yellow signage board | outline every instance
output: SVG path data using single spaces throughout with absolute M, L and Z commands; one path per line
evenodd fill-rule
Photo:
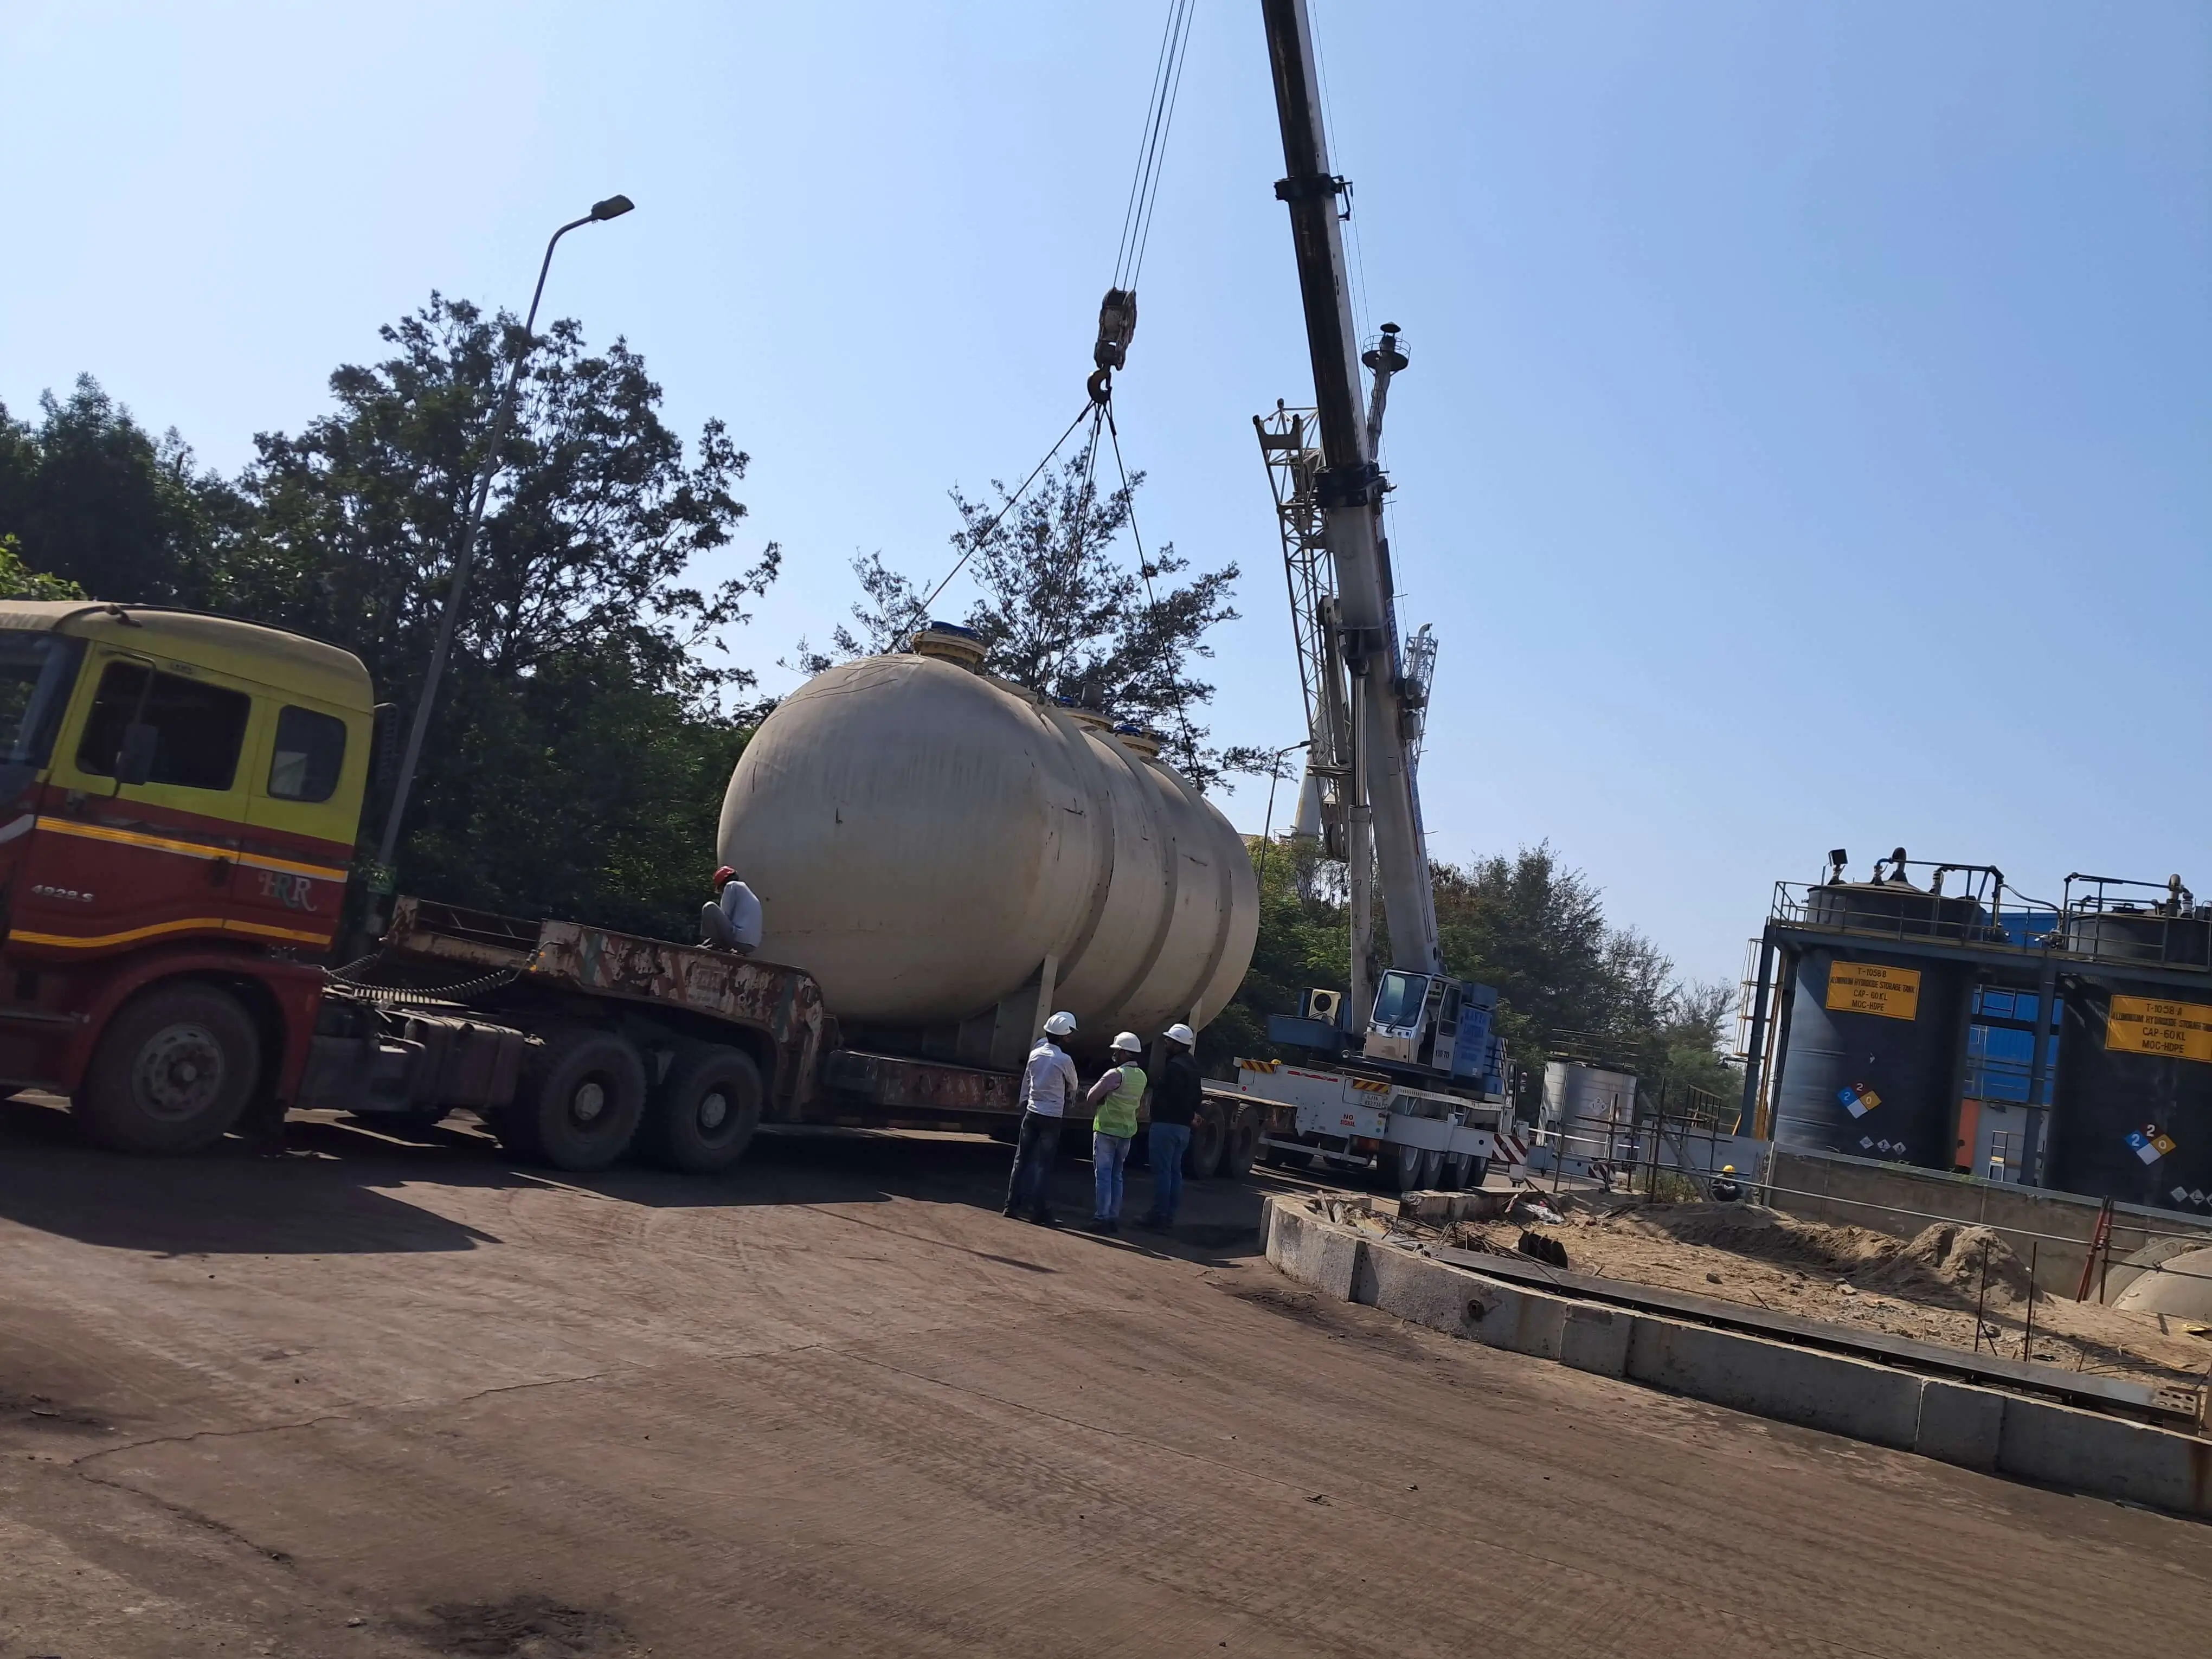
M 1865 963 L 1837 960 L 1829 968 L 1825 1006 L 1831 1010 L 1863 1013 L 1909 1021 L 1916 1019 L 1921 979 L 1921 970 Z
M 2112 999 L 2105 1036 L 2106 1049 L 2212 1063 L 2212 1006 L 2115 994 Z

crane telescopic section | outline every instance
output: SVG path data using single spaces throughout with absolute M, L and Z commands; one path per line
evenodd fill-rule
M 1347 186 L 1329 167 L 1310 19 L 1304 0 L 1261 0 L 1285 155 L 1285 175 L 1274 187 L 1289 210 L 1311 362 L 1322 464 L 1314 483 L 1334 577 L 1334 643 L 1350 681 L 1348 835 L 1357 913 L 1370 858 L 1380 880 L 1395 969 L 1434 976 L 1443 972 L 1410 745 L 1420 726 L 1419 689 L 1408 684 L 1395 623 L 1393 586 L 1380 513 L 1386 484 L 1376 459 L 1363 382 L 1340 221 L 1339 199 Z M 1389 368 L 1377 367 L 1378 392 L 1387 387 Z

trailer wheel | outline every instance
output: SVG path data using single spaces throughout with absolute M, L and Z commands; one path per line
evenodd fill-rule
M 1461 1190 L 1468 1184 L 1468 1173 L 1473 1163 L 1472 1153 L 1458 1152 L 1442 1154 L 1437 1170 L 1436 1183 L 1441 1190 Z
M 1263 1127 L 1261 1110 L 1250 1103 L 1237 1106 L 1229 1118 L 1221 1164 L 1221 1173 L 1227 1177 L 1242 1180 L 1249 1176 L 1260 1147 Z
M 717 1175 L 735 1164 L 748 1147 L 761 1119 L 764 1091 L 759 1070 L 750 1056 L 736 1048 L 716 1045 L 700 1047 L 681 1054 L 650 1104 L 640 1134 L 643 1151 L 657 1163 L 689 1175 Z
M 503 1144 L 517 1156 L 538 1159 L 567 1171 L 589 1171 L 606 1168 L 621 1157 L 636 1133 L 643 1112 L 647 1085 L 643 1061 L 633 1044 L 619 1036 L 584 1025 L 556 1030 L 534 1055 L 515 1103 L 501 1112 L 497 1131 Z
M 1191 1124 L 1191 1136 L 1185 1156 L 1184 1172 L 1187 1179 L 1200 1180 L 1211 1178 L 1221 1169 L 1228 1136 L 1228 1117 L 1218 1103 L 1210 1097 L 1203 1098 Z
M 1386 1191 L 1404 1192 L 1420 1190 L 1434 1182 L 1438 1153 L 1401 1143 L 1385 1145 L 1377 1158 L 1377 1178 Z
M 179 1155 L 204 1150 L 234 1127 L 252 1096 L 261 1071 L 260 1039 L 252 1020 L 234 997 L 214 986 L 188 982 L 151 990 L 127 1004 L 105 1030 L 72 1108 L 91 1139 L 112 1150 L 138 1154 Z

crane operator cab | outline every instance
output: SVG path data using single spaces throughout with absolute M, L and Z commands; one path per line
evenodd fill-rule
M 1381 975 L 1361 1051 L 1368 1060 L 1419 1068 L 1482 1085 L 1490 1074 L 1501 1072 L 1491 1026 L 1498 994 L 1492 988 L 1446 976 L 1393 969 Z

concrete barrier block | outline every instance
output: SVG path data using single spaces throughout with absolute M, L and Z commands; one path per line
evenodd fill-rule
M 2006 1396 L 1995 1391 L 1931 1378 L 1923 1384 L 1920 1414 L 1913 1449 L 1923 1455 L 1985 1473 L 1996 1471 L 1998 1463 Z
M 1268 1261 L 1289 1276 L 1339 1300 L 1353 1300 L 1354 1279 L 1365 1244 L 1355 1233 L 1321 1220 L 1284 1200 L 1271 1202 L 1267 1249 Z
M 1470 1297 L 1471 1304 L 1479 1301 L 1484 1310 L 1476 1317 L 1471 1334 L 1487 1346 L 1548 1360 L 1559 1359 L 1569 1304 L 1563 1298 L 1489 1280 L 1478 1280 Z
M 1578 1370 L 1618 1378 L 1626 1375 L 1628 1351 L 1637 1316 L 1625 1310 L 1569 1304 L 1565 1306 L 1559 1343 L 1559 1362 Z
M 1626 1374 L 1632 1380 L 1743 1411 L 1903 1449 L 1912 1449 L 1918 1430 L 1922 1378 L 1864 1362 L 1648 1316 L 1638 1316 L 1629 1341 Z
M 1355 1300 L 1367 1301 L 1382 1311 L 1441 1332 L 1460 1336 L 1470 1335 L 1485 1307 L 1480 1282 L 1458 1270 L 1427 1258 L 1401 1254 L 1392 1249 L 1365 1250 L 1355 1289 Z
M 1996 1468 L 2002 1472 L 2025 1479 L 2187 1514 L 2212 1516 L 2212 1441 L 2048 1402 L 2006 1396 Z

